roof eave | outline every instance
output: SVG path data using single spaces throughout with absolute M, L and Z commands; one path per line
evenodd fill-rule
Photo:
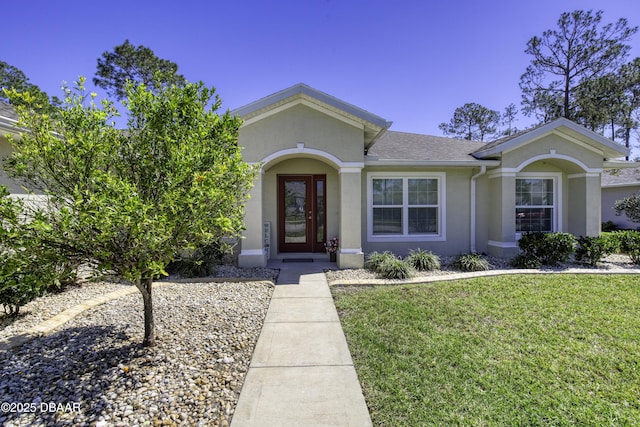
M 469 167 L 486 166 L 490 167 L 499 166 L 501 162 L 498 160 L 421 160 L 399 159 L 394 159 L 382 160 L 374 158 L 369 158 L 365 157 L 365 166 L 419 166 L 423 167 L 427 166 L 432 167 Z
M 500 155 L 503 152 L 520 144 L 541 138 L 557 130 L 560 132 L 562 127 L 566 128 L 598 143 L 606 158 L 613 158 L 627 156 L 629 155 L 629 149 L 606 138 L 565 118 L 560 118 L 555 120 L 509 140 L 485 150 L 479 150 L 473 153 L 474 157 L 483 158 Z

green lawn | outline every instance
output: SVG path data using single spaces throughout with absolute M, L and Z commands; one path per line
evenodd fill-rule
M 415 285 L 332 289 L 374 426 L 506 425 L 640 425 L 640 276 L 554 275 L 514 275 Z

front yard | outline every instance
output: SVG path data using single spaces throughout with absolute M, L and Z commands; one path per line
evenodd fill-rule
M 480 278 L 428 284 L 374 287 L 332 287 L 336 304 L 374 425 L 381 426 L 454 425 L 637 425 L 640 421 L 640 285 L 637 275 L 565 275 L 521 275 Z

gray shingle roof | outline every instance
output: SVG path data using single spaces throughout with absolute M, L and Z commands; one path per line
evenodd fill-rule
M 640 167 L 636 168 L 620 169 L 610 170 L 605 170 L 602 174 L 601 186 L 618 186 L 631 185 L 635 184 L 640 185 Z
M 464 140 L 434 136 L 392 131 L 386 131 L 375 143 L 369 150 L 368 155 L 372 157 L 377 157 L 381 160 L 403 160 L 426 161 L 476 161 L 476 159 L 470 154 L 486 144 L 481 142 Z
M 2 101 L 0 101 L 0 117 L 5 117 L 13 120 L 17 120 L 19 118 L 18 117 L 15 111 L 12 106 Z

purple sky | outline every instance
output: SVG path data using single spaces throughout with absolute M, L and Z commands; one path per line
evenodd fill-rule
M 640 1 L 636 0 L 509 0 L 487 1 L 372 0 L 166 1 L 93 1 L 17 0 L 4 3 L 1 9 L 3 40 L 0 46 L 0 59 L 23 70 L 31 81 L 51 95 L 61 95 L 59 88 L 62 81 L 71 82 L 83 74 L 90 81 L 95 72 L 98 56 L 129 39 L 133 44 L 149 46 L 157 56 L 174 61 L 187 79 L 216 87 L 223 100 L 223 109 L 233 109 L 300 82 L 307 84 L 394 122 L 392 130 L 440 135 L 438 124 L 450 119 L 455 108 L 469 102 L 476 102 L 493 109 L 502 110 L 511 102 L 520 103 L 519 78 L 531 59 L 523 52 L 530 38 L 554 27 L 561 12 L 582 9 L 603 10 L 605 24 L 626 16 L 631 26 L 640 25 Z M 632 41 L 631 58 L 640 56 L 640 33 Z M 516 124 L 521 129 L 532 122 L 522 116 Z

